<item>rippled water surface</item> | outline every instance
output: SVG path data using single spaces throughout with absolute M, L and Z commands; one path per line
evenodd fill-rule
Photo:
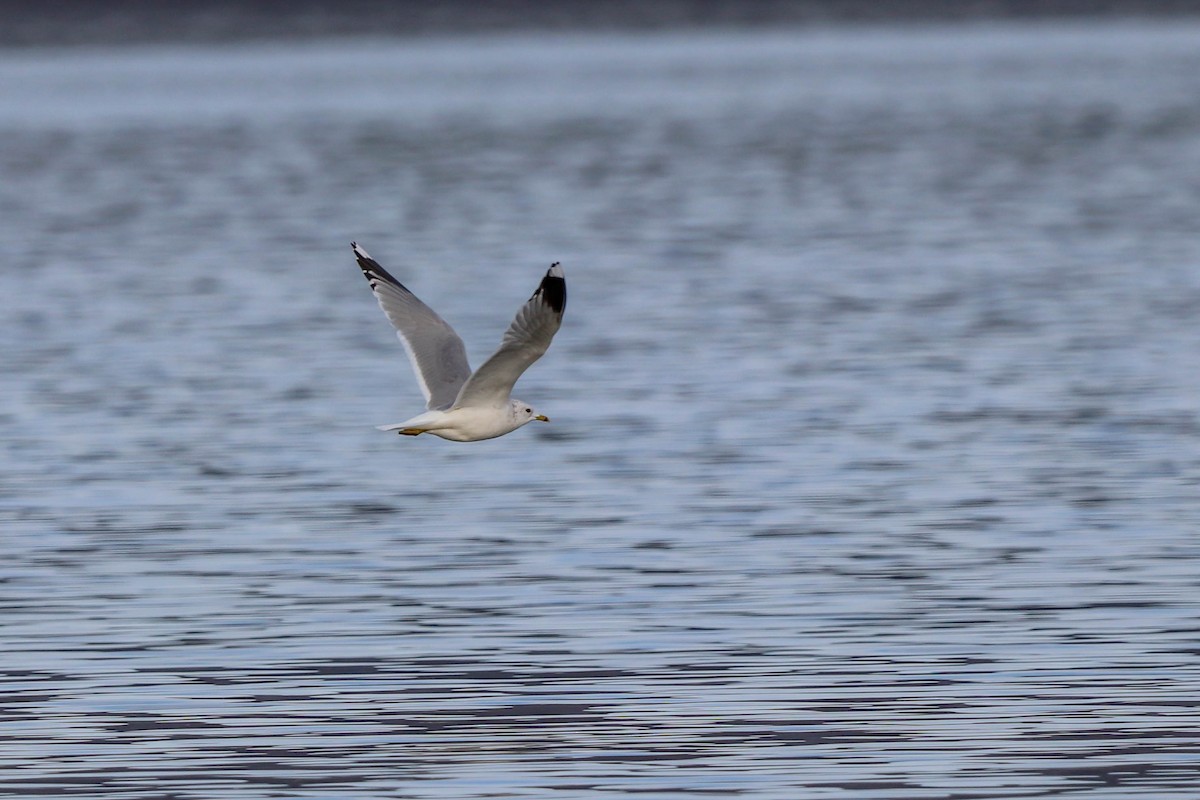
M 1200 25 L 1013 27 L 294 44 L 197 49 L 110 49 L 0 53 L 0 331 L 0 613 L 0 794 L 131 798 L 838 798 L 1195 797 L 1200 780 L 1200 416 Z M 571 298 L 558 340 L 518 388 L 554 421 L 474 445 L 384 435 L 371 427 L 416 414 L 422 402 L 401 350 L 350 258 L 355 238 L 458 327 L 478 364 L 552 259 L 565 263 Z

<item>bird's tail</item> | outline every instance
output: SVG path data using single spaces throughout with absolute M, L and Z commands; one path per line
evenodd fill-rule
M 425 429 L 409 427 L 401 423 L 383 426 L 377 426 L 377 429 L 385 432 L 396 431 L 402 435 L 416 436 L 427 431 L 423 430 Z
M 396 431 L 403 435 L 417 435 L 420 433 L 427 432 L 434 423 L 429 411 L 403 422 L 377 426 L 377 429 L 385 432 Z

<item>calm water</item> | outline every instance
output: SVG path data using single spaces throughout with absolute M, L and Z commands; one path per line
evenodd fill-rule
M 147 798 L 865 798 L 1196 797 L 1200 773 L 1200 23 L 1155 27 L 966 28 L 303 44 L 197 49 L 110 49 L 0 53 L 0 426 L 0 794 Z M 371 428 L 416 413 L 422 402 L 401 351 L 350 256 L 356 238 L 457 326 L 478 364 L 552 259 L 565 263 L 571 294 L 563 331 L 518 388 L 554 421 L 477 445 L 387 436 Z

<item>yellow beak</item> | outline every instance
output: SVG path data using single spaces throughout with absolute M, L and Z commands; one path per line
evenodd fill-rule
M 539 414 L 533 418 L 539 421 L 546 422 L 550 422 L 549 418 L 544 415 Z

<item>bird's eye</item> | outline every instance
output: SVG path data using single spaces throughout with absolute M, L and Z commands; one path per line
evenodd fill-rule
M 530 408 L 526 408 L 526 413 L 532 413 L 532 409 Z

